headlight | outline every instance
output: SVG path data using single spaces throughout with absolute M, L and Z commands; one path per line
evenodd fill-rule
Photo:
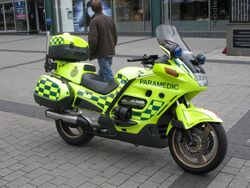
M 194 74 L 200 86 L 208 86 L 208 82 L 206 74 L 200 73 L 196 73 Z

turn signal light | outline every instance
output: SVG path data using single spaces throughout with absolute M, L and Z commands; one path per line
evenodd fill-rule
M 173 70 L 174 69 L 166 68 L 165 66 L 165 73 L 170 75 L 174 77 L 178 77 L 178 75 L 177 71 Z

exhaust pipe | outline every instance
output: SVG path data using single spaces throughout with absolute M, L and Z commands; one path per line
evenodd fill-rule
M 63 120 L 61 121 L 67 122 L 73 124 L 77 124 L 78 120 L 78 117 L 77 116 L 73 116 L 69 114 L 63 113 L 59 113 L 48 110 L 46 111 L 45 112 L 46 117 L 56 120 Z
M 87 127 L 90 127 L 90 124 L 88 120 L 83 117 L 79 115 L 78 116 L 76 115 L 74 116 L 67 113 L 61 113 L 55 112 L 48 110 L 46 110 L 45 113 L 46 117 L 56 120 L 61 120 L 65 122 L 70 123 L 77 126 L 76 127 L 80 126 L 79 125 Z

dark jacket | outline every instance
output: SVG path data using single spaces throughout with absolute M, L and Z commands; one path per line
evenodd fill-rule
M 109 17 L 102 14 L 95 14 L 93 18 L 91 19 L 89 27 L 89 33 L 88 37 L 90 54 L 90 60 L 94 59 L 108 56 L 116 54 L 115 53 L 115 47 L 117 43 L 117 37 L 116 28 L 113 20 Z

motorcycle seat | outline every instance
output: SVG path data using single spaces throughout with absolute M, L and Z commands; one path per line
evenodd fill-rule
M 103 81 L 103 79 L 98 75 L 91 73 L 85 73 L 87 74 L 83 74 L 81 84 L 83 86 L 98 93 L 105 95 L 109 93 L 114 90 L 114 89 L 118 87 L 118 85 L 114 79 L 113 80 L 109 82 Z

